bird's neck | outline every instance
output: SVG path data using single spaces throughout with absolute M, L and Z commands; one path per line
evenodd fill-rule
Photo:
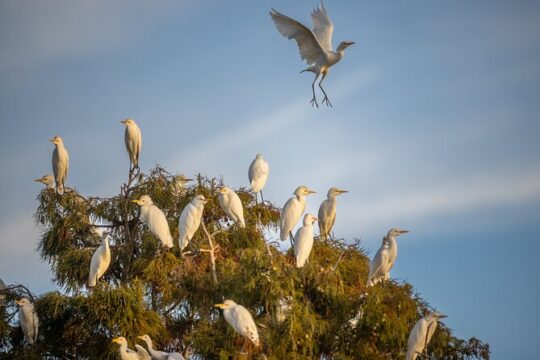
M 397 243 L 395 237 L 391 236 L 387 236 L 386 238 L 386 242 L 388 245 L 388 246 L 393 248 L 397 247 Z
M 154 350 L 152 341 L 146 341 L 146 343 L 148 347 L 148 349 L 151 355 L 154 355 L 155 350 Z

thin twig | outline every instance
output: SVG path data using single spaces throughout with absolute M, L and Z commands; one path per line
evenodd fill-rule
M 338 259 L 332 269 L 333 272 L 335 272 L 346 251 L 346 249 L 342 251 Z
M 201 225 L 207 237 L 209 244 L 210 248 L 208 249 L 202 249 L 199 251 L 203 252 L 207 252 L 210 254 L 210 258 L 212 269 L 213 280 L 216 285 L 218 282 L 216 267 L 215 256 L 215 252 L 218 247 L 213 245 L 212 236 L 208 231 L 203 220 L 201 220 Z

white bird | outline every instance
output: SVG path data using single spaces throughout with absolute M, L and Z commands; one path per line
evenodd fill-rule
M 397 246 L 396 237 L 409 231 L 392 228 L 384 238 L 381 246 L 375 255 L 370 265 L 367 286 L 372 286 L 384 280 L 389 280 L 389 273 L 393 266 L 396 260 L 398 251 Z
M 197 195 L 183 210 L 179 219 L 179 244 L 181 252 L 188 245 L 198 228 L 199 228 L 203 213 L 204 205 L 208 202 L 203 195 Z
M 47 189 L 54 189 L 55 184 L 55 180 L 53 176 L 54 175 L 48 174 L 46 175 L 45 175 L 40 178 L 34 180 L 35 182 L 39 182 L 45 185 Z
M 311 18 L 313 23 L 313 31 L 306 26 L 295 20 L 278 12 L 272 8 L 270 14 L 278 31 L 285 37 L 289 39 L 294 39 L 297 43 L 301 57 L 309 66 L 301 72 L 309 71 L 315 73 L 315 78 L 312 84 L 313 97 L 310 104 L 318 106 L 314 87 L 318 77 L 322 74 L 319 86 L 324 95 L 323 103 L 332 106 L 325 91 L 322 87 L 322 83 L 326 76 L 330 67 L 339 62 L 343 57 L 346 48 L 355 43 L 352 41 L 342 41 L 334 52 L 332 44 L 333 25 L 322 2 L 320 7 L 315 8 L 311 14 Z
M 176 352 L 170 352 L 172 353 L 156 350 L 153 347 L 153 343 L 151 339 L 148 335 L 144 335 L 142 336 L 138 336 L 138 338 L 144 341 L 147 345 L 149 354 L 150 354 L 153 360 L 185 360 L 185 359 L 180 353 Z
M 34 344 L 37 340 L 39 324 L 39 319 L 33 303 L 27 298 L 24 297 L 16 301 L 19 308 L 19 320 L 24 336 L 26 340 L 30 345 Z
M 268 163 L 261 154 L 257 154 L 255 159 L 252 162 L 249 167 L 248 175 L 250 183 L 251 189 L 255 194 L 261 192 L 261 200 L 264 202 L 262 191 L 267 181 L 269 173 L 269 167 Z
M 120 345 L 119 351 L 121 360 L 151 360 L 151 358 L 147 351 L 143 347 L 139 345 L 135 345 L 137 351 L 132 350 L 127 347 L 127 340 L 123 337 L 117 337 L 111 341 Z
M 280 218 L 280 238 L 283 242 L 291 234 L 294 227 L 299 220 L 305 209 L 305 196 L 316 193 L 305 186 L 299 186 L 295 191 L 294 196 L 287 200 L 282 210 Z
M 194 179 L 189 178 L 182 174 L 179 174 L 173 178 L 173 187 L 172 191 L 175 196 L 179 196 L 183 195 L 185 191 L 185 187 L 187 183 L 193 180 Z
M 280 298 L 276 307 L 276 309 L 275 316 L 278 323 L 282 323 L 290 313 L 292 309 L 292 297 L 291 295 Z
M 295 237 L 294 246 L 294 251 L 296 259 L 296 266 L 301 269 L 305 264 L 307 260 L 312 249 L 314 237 L 313 232 L 313 223 L 319 219 L 310 214 L 305 214 L 303 221 L 303 227 L 299 228 L 296 233 Z
M 103 275 L 109 267 L 111 260 L 111 255 L 108 238 L 109 234 L 108 232 L 102 232 L 102 242 L 100 246 L 96 249 L 92 257 L 90 267 L 88 286 L 92 287 L 96 286 L 97 282 Z
M 156 236 L 160 240 L 163 247 L 168 248 L 173 248 L 173 240 L 166 217 L 162 210 L 152 203 L 153 202 L 149 195 L 143 195 L 137 200 L 131 200 L 140 206 L 141 221 L 149 228 L 150 232 Z
M 138 168 L 139 159 L 142 143 L 142 137 L 140 129 L 133 119 L 128 118 L 120 122 L 126 126 L 125 133 L 125 143 L 126 149 L 129 155 L 130 161 L 130 169 L 134 168 Z
M 220 206 L 227 216 L 233 220 L 236 224 L 242 228 L 245 228 L 245 223 L 242 203 L 238 195 L 231 189 L 226 186 L 224 186 L 219 189 L 218 200 Z
M 259 346 L 259 338 L 257 328 L 253 319 L 253 318 L 247 309 L 241 305 L 237 304 L 232 300 L 227 300 L 223 303 L 214 306 L 223 309 L 223 314 L 226 320 L 234 329 L 238 333 L 242 336 L 248 339 L 257 347 Z
M 419 354 L 421 355 L 429 343 L 437 327 L 439 320 L 448 316 L 446 316 L 438 312 L 430 312 L 423 318 L 418 321 L 412 329 L 408 339 L 408 344 L 406 360 L 415 360 Z
M 62 138 L 58 136 L 56 136 L 50 140 L 55 146 L 55 150 L 53 151 L 52 162 L 53 172 L 56 184 L 56 188 L 58 193 L 63 193 L 64 191 L 65 181 L 67 177 L 69 168 L 69 156 L 68 152 L 64 146 Z
M 329 236 L 333 227 L 335 222 L 336 212 L 336 196 L 349 192 L 335 187 L 329 189 L 327 195 L 327 199 L 322 202 L 319 209 L 318 214 L 319 223 L 318 221 L 320 236 L 325 239 Z

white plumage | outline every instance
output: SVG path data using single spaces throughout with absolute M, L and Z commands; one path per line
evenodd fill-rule
M 294 251 L 296 259 L 296 266 L 301 269 L 305 264 L 307 260 L 312 249 L 314 239 L 313 230 L 313 226 L 314 222 L 319 220 L 310 214 L 305 214 L 303 221 L 303 226 L 299 228 L 296 234 L 294 241 Z
M 329 236 L 333 227 L 335 222 L 336 212 L 336 197 L 343 193 L 347 192 L 346 190 L 342 190 L 333 186 L 327 193 L 327 198 L 321 204 L 318 213 L 318 218 L 319 232 L 321 237 L 325 239 Z
M 419 354 L 423 352 L 429 343 L 437 327 L 439 320 L 447 316 L 436 312 L 431 312 L 417 322 L 411 331 L 408 341 L 406 360 L 415 360 Z
M 261 154 L 257 154 L 255 159 L 252 162 L 249 167 L 248 175 L 250 183 L 251 189 L 256 194 L 260 192 L 264 187 L 267 181 L 269 173 L 269 167 L 268 163 Z
M 143 222 L 149 229 L 151 233 L 155 235 L 160 240 L 163 247 L 168 248 L 173 248 L 173 240 L 165 214 L 155 205 L 153 203 L 152 199 L 147 195 L 143 195 L 137 200 L 132 200 L 140 206 L 140 215 Z
M 285 204 L 282 210 L 280 218 L 280 238 L 282 241 L 286 240 L 303 213 L 305 209 L 305 196 L 316 193 L 305 186 L 299 186 L 294 193 L 295 196 L 291 197 Z
M 117 337 L 111 341 L 120 345 L 119 352 L 121 360 L 152 360 L 149 354 L 143 347 L 139 345 L 135 345 L 137 351 L 132 350 L 127 347 L 127 340 L 123 337 Z
M 33 303 L 28 299 L 24 297 L 16 301 L 19 308 L 19 320 L 24 336 L 26 340 L 30 345 L 34 344 L 37 340 L 39 324 L 39 319 Z
M 392 228 L 384 238 L 381 246 L 375 255 L 370 265 L 370 268 L 367 285 L 372 286 L 384 280 L 389 280 L 389 273 L 393 266 L 396 260 L 398 251 L 397 246 L 396 237 L 409 231 Z
M 102 237 L 102 242 L 100 246 L 96 249 L 93 255 L 91 260 L 89 276 L 88 285 L 90 287 L 96 286 L 97 282 L 103 275 L 108 268 L 110 264 L 111 260 L 111 254 L 109 246 L 108 235 L 110 235 L 106 232 L 103 232 Z
M 142 143 L 142 135 L 140 129 L 136 123 L 133 119 L 126 119 L 120 122 L 126 126 L 125 133 L 125 143 L 126 149 L 129 155 L 130 161 L 130 167 L 134 168 L 138 167 L 139 159 Z
M 241 305 L 237 304 L 232 300 L 227 300 L 223 303 L 214 305 L 217 307 L 223 309 L 223 314 L 226 320 L 234 329 L 238 333 L 242 336 L 248 339 L 257 347 L 259 346 L 259 338 L 257 328 L 251 315 L 247 309 Z
M 35 182 L 39 182 L 45 185 L 47 189 L 54 189 L 55 183 L 54 175 L 48 174 L 40 178 L 34 180 Z
M 62 137 L 56 136 L 50 140 L 55 146 L 55 150 L 53 151 L 52 162 L 53 172 L 56 184 L 56 188 L 58 193 L 64 193 L 65 187 L 65 182 L 68 174 L 69 166 L 69 156 L 68 152 L 65 148 Z
M 199 228 L 203 213 L 204 205 L 208 202 L 203 195 L 197 195 L 183 210 L 180 217 L 178 226 L 180 235 L 179 238 L 179 242 L 180 250 L 183 250 L 188 245 L 198 228 Z
M 149 353 L 153 360 L 185 360 L 183 356 L 180 353 L 176 352 L 170 352 L 172 353 L 156 350 L 153 347 L 153 343 L 151 339 L 148 335 L 144 335 L 142 336 L 138 336 L 139 339 L 143 340 L 147 344 L 148 350 Z
M 219 189 L 218 200 L 220 206 L 227 216 L 233 220 L 236 224 L 242 228 L 245 228 L 245 222 L 244 217 L 243 206 L 241 201 L 238 195 L 231 189 L 226 186 L 224 186 Z

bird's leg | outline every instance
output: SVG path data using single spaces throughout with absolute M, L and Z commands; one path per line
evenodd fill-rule
M 294 238 L 291 231 L 290 233 L 289 231 L 289 238 L 291 243 L 291 247 L 295 248 L 294 247 L 294 242 L 295 242 Z
M 325 91 L 321 85 L 326 76 L 327 72 L 325 70 L 322 74 L 321 81 L 320 79 L 319 86 L 322 91 L 324 95 L 324 97 L 322 101 L 322 103 L 326 103 L 327 106 L 332 107 L 333 107 L 329 100 L 329 99 Z
M 264 200 L 262 190 L 260 190 L 261 198 L 261 202 L 264 203 Z
M 315 93 L 314 86 L 316 82 L 319 75 L 319 74 L 316 73 L 315 76 L 315 78 L 312 84 L 312 88 L 313 96 L 312 100 L 310 102 L 312 106 L 312 108 L 314 104 L 318 109 L 319 106 L 317 102 Z

